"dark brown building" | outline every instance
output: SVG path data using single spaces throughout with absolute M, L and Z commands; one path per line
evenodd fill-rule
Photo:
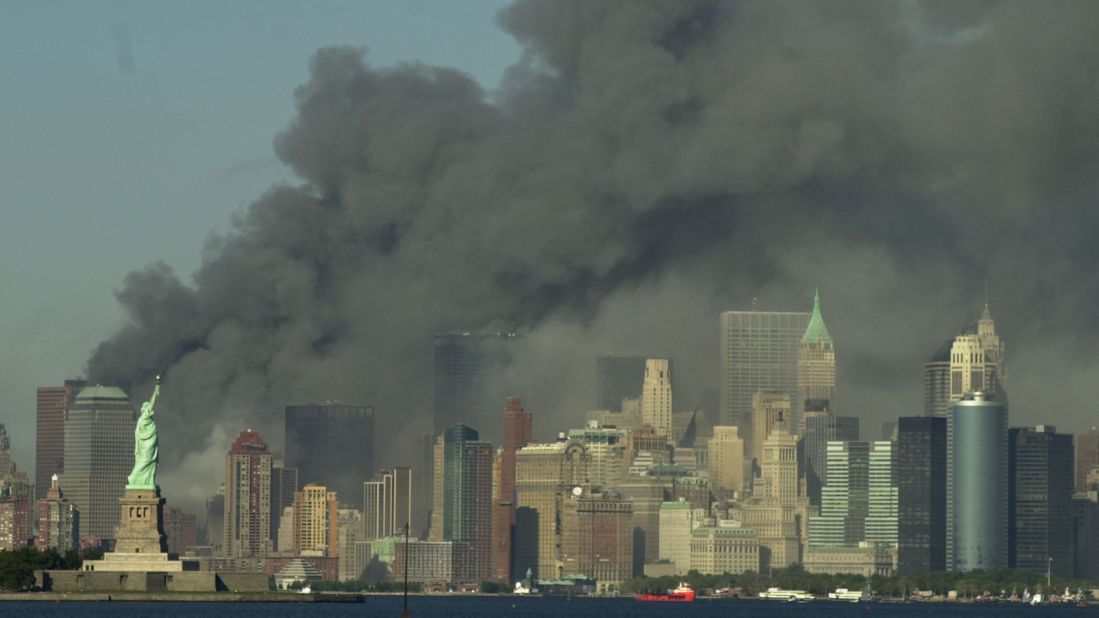
M 516 454 L 519 449 L 533 441 L 532 414 L 522 409 L 522 400 L 517 397 L 508 397 L 503 417 L 503 438 L 499 455 L 499 484 L 494 493 L 496 499 L 493 509 L 492 554 L 492 578 L 498 581 L 508 581 L 512 577 L 511 568 L 513 556 L 513 538 L 516 515 L 515 506 L 516 464 Z
M 82 380 L 66 380 L 64 386 L 48 387 L 38 387 L 37 392 L 35 490 L 35 499 L 40 500 L 45 498 L 51 486 L 51 476 L 64 472 L 64 426 L 67 413 L 77 394 L 87 383 Z

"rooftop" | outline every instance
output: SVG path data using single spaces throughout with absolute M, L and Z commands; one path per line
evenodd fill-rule
M 97 385 L 83 388 L 76 397 L 75 400 L 98 399 L 129 399 L 128 395 L 118 387 Z
M 814 305 L 811 317 L 805 333 L 802 338 L 802 342 L 821 342 L 831 344 L 832 341 L 821 315 L 819 291 L 816 291 L 814 298 Z

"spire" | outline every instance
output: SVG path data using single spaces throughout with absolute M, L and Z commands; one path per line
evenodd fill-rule
M 988 283 L 988 279 L 986 275 L 985 282 L 985 286 L 984 305 L 981 317 L 981 321 L 992 321 L 989 305 Z
M 820 305 L 819 289 L 815 291 L 813 311 L 805 333 L 802 338 L 802 342 L 821 342 L 831 344 L 832 341 L 821 314 Z

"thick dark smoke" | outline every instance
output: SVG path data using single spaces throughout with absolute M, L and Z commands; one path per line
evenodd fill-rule
M 235 220 L 234 232 L 209 242 L 203 265 L 189 284 L 158 264 L 129 276 L 119 294 L 131 323 L 97 349 L 88 364 L 92 379 L 123 384 L 144 395 L 154 372 L 165 372 L 164 451 L 169 484 L 193 498 L 210 493 L 222 476 L 227 440 L 249 425 L 279 445 L 284 404 L 338 398 L 377 406 L 382 463 L 411 463 L 413 436 L 430 428 L 431 334 L 442 331 L 517 328 L 531 335 L 541 392 L 529 393 L 541 437 L 578 420 L 590 402 L 595 353 L 659 352 L 677 357 L 677 409 L 695 405 L 699 388 L 717 386 L 717 312 L 750 306 L 808 310 L 815 285 L 840 354 L 840 409 L 871 422 L 921 411 L 922 361 L 980 308 L 987 276 L 993 313 L 1007 341 L 1013 423 L 1052 421 L 1074 431 L 1093 418 L 1095 306 L 1099 298 L 1095 243 L 1099 139 L 1099 4 L 1092 2 L 768 2 L 529 0 L 502 11 L 498 22 L 521 42 L 525 52 L 492 94 L 456 70 L 418 65 L 372 68 L 358 49 L 324 48 L 312 59 L 310 80 L 296 92 L 298 116 L 274 144 L 278 154 L 303 180 L 299 187 L 275 187 Z

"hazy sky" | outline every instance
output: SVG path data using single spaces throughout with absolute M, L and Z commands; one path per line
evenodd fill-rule
M 17 463 L 28 472 L 33 468 L 35 386 L 56 384 L 80 373 L 92 347 L 118 329 L 122 316 L 113 294 L 128 271 L 161 259 L 185 277 L 198 266 L 204 240 L 273 183 L 292 177 L 272 154 L 272 139 L 293 117 L 293 90 L 308 79 L 308 59 L 320 47 L 337 44 L 368 47 L 371 64 L 386 65 L 415 60 L 461 68 L 490 89 L 519 54 L 515 42 L 495 25 L 494 13 L 506 2 L 487 0 L 455 2 L 326 0 L 318 3 L 241 0 L 230 2 L 48 2 L 0 1 L 0 229 L 0 289 L 4 290 L 0 337 L 0 423 L 7 425 Z

